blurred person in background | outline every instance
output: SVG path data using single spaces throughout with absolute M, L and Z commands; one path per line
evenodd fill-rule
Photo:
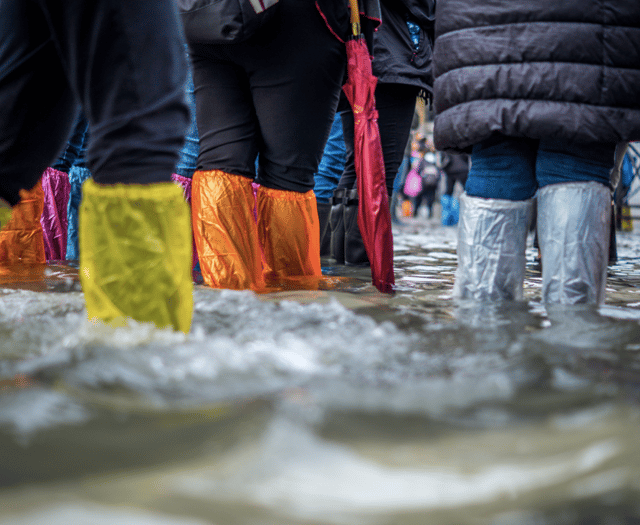
M 413 206 L 413 216 L 418 218 L 421 205 L 423 201 L 427 209 L 427 218 L 433 218 L 433 205 L 436 198 L 436 194 L 440 180 L 440 173 L 436 165 L 436 157 L 432 139 L 430 137 L 420 143 L 419 150 L 420 156 L 415 162 L 415 168 L 419 174 L 422 180 L 422 189 L 414 199 Z

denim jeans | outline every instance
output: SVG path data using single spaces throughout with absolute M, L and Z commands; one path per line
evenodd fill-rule
M 81 107 L 89 122 L 90 141 L 87 153 L 87 166 L 97 182 L 105 184 L 170 181 L 189 121 L 189 115 L 184 93 L 187 71 L 183 37 L 174 0 L 2 0 L 0 4 L 0 154 L 0 196 L 13 204 L 18 202 L 20 189 L 34 187 L 46 167 L 53 163 L 67 141 Z
M 323 156 L 318 167 L 318 171 L 315 175 L 315 182 L 314 191 L 318 202 L 324 203 L 328 203 L 333 191 L 337 186 L 343 171 L 346 159 L 346 152 L 343 134 L 341 117 L 339 113 L 336 113 L 327 143 L 325 146 Z
M 538 188 L 557 183 L 596 181 L 608 186 L 610 174 L 614 164 L 615 144 L 575 144 L 549 139 L 535 140 L 497 136 L 474 145 L 472 152 L 472 164 L 465 187 L 466 193 L 471 196 L 518 201 L 528 199 L 534 196 Z
M 78 118 L 75 124 L 71 135 L 68 141 L 64 147 L 57 160 L 52 166 L 53 168 L 63 172 L 69 173 L 70 169 L 74 166 L 85 168 L 86 164 L 85 160 L 88 141 L 88 122 L 82 113 Z
M 185 143 L 180 152 L 180 157 L 175 169 L 175 173 L 184 177 L 192 178 L 194 172 L 197 168 L 197 162 L 199 150 L 199 139 L 196 118 L 196 106 L 195 101 L 193 79 L 189 71 L 186 87 L 186 99 L 190 110 L 191 118 L 191 123 L 185 138 Z

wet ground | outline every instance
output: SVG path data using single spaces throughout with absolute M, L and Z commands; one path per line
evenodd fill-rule
M 345 278 L 332 291 L 283 291 L 266 295 L 196 288 L 193 329 L 188 336 L 141 325 L 112 330 L 86 321 L 75 268 L 56 264 L 19 274 L 6 269 L 0 281 L 0 524 L 216 525 L 551 524 L 626 524 L 640 521 L 640 233 L 618 233 L 618 263 L 610 267 L 606 305 L 599 309 L 546 309 L 539 302 L 541 279 L 534 248 L 529 249 L 524 303 L 483 305 L 452 301 L 456 230 L 424 219 L 405 219 L 405 225 L 394 228 L 397 292 L 394 297 L 378 294 L 369 282 L 368 270 L 322 265 L 326 274 Z

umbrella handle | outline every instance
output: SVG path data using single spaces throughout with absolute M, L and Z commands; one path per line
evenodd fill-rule
M 349 0 L 350 2 L 351 17 L 351 21 L 353 36 L 358 36 L 361 32 L 360 20 L 359 11 L 358 0 Z

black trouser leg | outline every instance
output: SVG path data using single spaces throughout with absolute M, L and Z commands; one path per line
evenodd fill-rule
M 87 157 L 87 164 L 97 182 L 106 183 L 124 182 L 131 183 L 169 181 L 189 122 L 189 111 L 184 99 L 184 84 L 186 80 L 186 56 L 175 5 L 172 0 L 139 0 L 135 2 L 103 0 L 7 0 L 0 3 L 0 61 L 3 65 L 0 81 L 0 160 L 4 174 L 0 191 L 10 201 L 16 203 L 18 189 L 33 186 L 47 166 L 53 162 L 67 140 L 80 104 L 88 119 L 91 137 Z
M 3 0 L 0 5 L 0 118 L 0 196 L 14 206 L 20 200 L 19 189 L 31 189 L 39 180 L 44 170 L 61 150 L 70 132 L 76 116 L 77 106 L 56 47 L 53 42 L 49 26 L 43 12 L 35 2 L 27 0 Z

